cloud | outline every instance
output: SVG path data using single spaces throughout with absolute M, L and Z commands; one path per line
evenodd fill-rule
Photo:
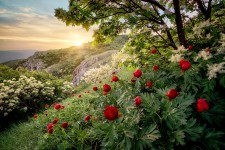
M 5 9 L 0 9 L 0 14 L 3 14 L 7 12 L 7 10 Z
M 67 27 L 64 23 L 59 21 L 53 16 L 54 8 L 58 7 L 59 3 L 52 3 L 52 0 L 46 1 L 40 0 L 39 3 L 34 3 L 35 0 L 31 3 L 31 1 L 27 0 L 21 0 L 21 5 L 16 4 L 9 7 L 14 8 L 9 10 L 7 6 L 3 9 L 0 19 L 0 50 L 15 49 L 35 49 L 42 50 L 59 48 L 71 46 L 78 41 L 86 42 L 94 40 L 92 38 L 93 28 L 88 32 L 80 27 L 70 27 L 72 26 Z M 33 5 L 28 6 L 22 4 L 26 1 Z M 43 4 L 44 1 L 46 5 L 42 5 L 44 8 L 40 8 L 39 4 Z M 52 11 L 42 11 L 48 8 Z M 0 0 L 1 5 L 2 0 Z

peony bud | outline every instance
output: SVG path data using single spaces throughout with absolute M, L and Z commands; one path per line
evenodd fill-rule
M 152 54 L 156 54 L 157 52 L 157 50 L 156 49 L 152 49 L 151 52 Z
M 142 103 L 140 96 L 138 96 L 134 99 L 134 103 L 135 103 L 137 107 Z
M 68 122 L 63 122 L 61 126 L 62 128 L 66 129 L 68 126 Z
M 166 94 L 166 97 L 167 95 L 170 100 L 176 98 L 178 96 L 178 92 L 174 89 L 170 89 Z
M 99 89 L 95 86 L 94 88 L 93 86 L 93 90 L 96 91 Z
M 152 86 L 152 82 L 148 81 L 146 84 L 147 87 L 151 87 Z
M 192 44 L 191 46 L 190 44 L 188 47 L 188 50 L 192 50 L 193 48 Z
M 202 112 L 208 110 L 209 108 L 209 106 L 208 101 L 202 98 L 201 98 L 197 100 L 197 110 L 198 112 Z
M 159 66 L 153 66 L 153 70 L 155 71 L 159 69 Z
M 86 123 L 87 122 L 91 119 L 91 116 L 86 116 L 85 119 Z
M 57 110 L 61 108 L 61 105 L 59 104 L 57 104 L 53 107 Z
M 37 114 L 34 114 L 34 115 L 35 120 L 38 116 Z
M 179 61 L 181 69 L 185 71 L 189 69 L 191 67 L 191 63 L 187 60 L 180 60 L 180 63 Z
M 111 90 L 111 86 L 107 84 L 103 85 L 103 91 L 105 92 L 109 92 Z
M 117 82 L 119 79 L 117 76 L 113 76 L 112 79 L 113 82 Z

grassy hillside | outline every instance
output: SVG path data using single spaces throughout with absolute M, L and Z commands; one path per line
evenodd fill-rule
M 36 52 L 33 56 L 29 57 L 28 59 L 15 61 L 11 61 L 4 63 L 4 64 L 13 68 L 17 68 L 19 66 L 23 66 L 31 70 L 34 70 L 38 68 L 45 69 L 50 73 L 58 77 L 67 77 L 71 80 L 73 70 L 80 64 L 80 62 L 91 56 L 110 50 L 120 50 L 128 39 L 129 38 L 125 35 L 121 35 L 112 42 L 107 44 L 103 44 L 95 46 L 92 45 L 92 43 L 86 43 L 82 46 L 75 46 L 67 48 Z

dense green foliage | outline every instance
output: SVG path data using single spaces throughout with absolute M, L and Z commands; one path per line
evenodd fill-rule
M 14 78 L 18 78 L 19 76 L 19 72 L 14 70 L 11 68 L 4 65 L 0 64 L 0 83 L 4 81 L 3 80 L 11 79 Z

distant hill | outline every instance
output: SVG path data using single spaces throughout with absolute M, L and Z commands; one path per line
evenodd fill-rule
M 6 62 L 8 61 L 20 59 L 24 59 L 28 58 L 28 57 L 33 55 L 37 50 L 10 50 L 8 51 L 0 51 L 0 63 Z
M 58 77 L 63 77 L 63 78 L 67 77 L 71 79 L 72 81 L 73 72 L 76 67 L 83 61 L 91 56 L 93 56 L 107 51 L 114 50 L 120 50 L 128 40 L 128 36 L 124 35 L 122 35 L 118 37 L 112 42 L 107 44 L 102 44 L 97 46 L 93 46 L 92 43 L 86 43 L 82 45 L 84 46 L 75 46 L 67 48 L 61 49 L 42 51 L 35 52 L 35 54 L 26 59 L 23 60 L 11 61 L 4 63 L 6 65 L 11 67 L 15 69 L 16 68 L 20 66 L 22 66 L 30 70 L 45 70 L 50 73 Z M 97 63 L 99 62 L 94 62 Z

